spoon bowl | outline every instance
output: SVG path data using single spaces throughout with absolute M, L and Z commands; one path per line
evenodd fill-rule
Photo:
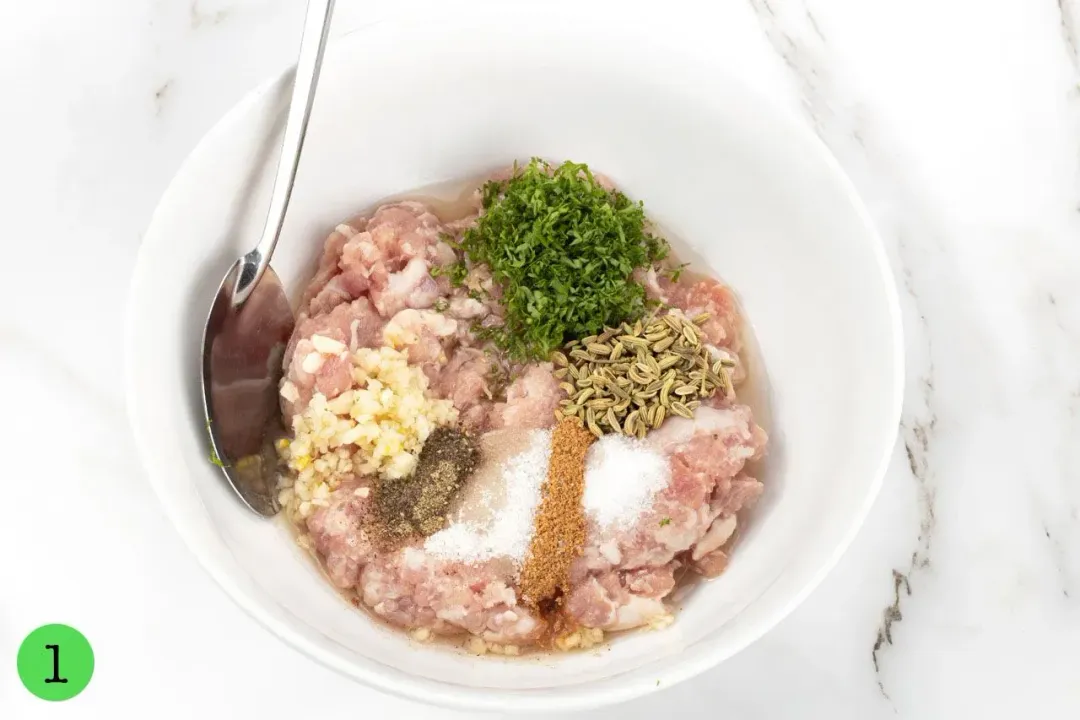
M 203 341 L 202 388 L 213 461 L 220 465 L 231 485 L 245 504 L 259 515 L 272 516 L 279 511 L 274 484 L 276 465 L 273 443 L 282 433 L 276 392 L 282 375 L 282 356 L 295 322 L 287 295 L 276 273 L 268 265 L 242 304 L 236 304 L 236 289 L 242 277 L 246 258 L 235 263 L 221 283 L 208 316 Z
M 275 489 L 277 466 L 273 443 L 282 433 L 277 405 L 277 389 L 283 373 L 281 359 L 294 325 L 293 314 L 282 284 L 269 265 L 281 231 L 292 191 L 309 120 L 335 0 L 309 0 L 280 156 L 266 220 L 258 245 L 234 263 L 220 285 L 209 312 L 202 339 L 202 386 L 206 423 L 211 445 L 211 460 L 222 468 L 229 483 L 247 506 L 259 515 L 272 516 L 278 512 Z

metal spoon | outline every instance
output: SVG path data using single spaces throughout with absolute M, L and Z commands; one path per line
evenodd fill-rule
M 226 478 L 249 509 L 263 516 L 273 516 L 279 510 L 276 488 L 277 465 L 273 442 L 282 432 L 277 392 L 282 373 L 282 353 L 295 324 L 292 311 L 281 283 L 269 264 L 280 233 L 293 186 L 315 93 L 335 0 L 309 0 L 285 129 L 281 155 L 274 181 L 266 222 L 258 246 L 235 262 L 221 283 L 205 324 L 202 349 L 202 380 L 204 405 L 212 452 L 211 459 L 221 466 Z

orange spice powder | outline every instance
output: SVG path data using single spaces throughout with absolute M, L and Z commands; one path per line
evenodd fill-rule
M 550 461 L 547 479 L 542 490 L 541 503 L 534 522 L 534 533 L 521 574 L 521 592 L 523 600 L 532 607 L 558 601 L 568 585 L 569 572 L 572 564 L 582 553 L 586 537 L 586 521 L 583 507 L 585 454 L 597 437 L 585 428 L 579 418 L 569 417 L 559 421 L 552 433 Z

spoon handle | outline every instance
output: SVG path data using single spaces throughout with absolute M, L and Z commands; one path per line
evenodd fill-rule
M 312 106 L 330 26 L 335 0 L 309 0 L 285 128 L 281 154 L 275 177 L 265 225 L 258 245 L 243 257 L 232 295 L 232 306 L 237 309 L 245 302 L 267 267 L 278 240 L 293 187 Z

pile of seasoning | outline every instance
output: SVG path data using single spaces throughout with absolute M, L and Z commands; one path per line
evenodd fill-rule
M 501 462 L 499 458 L 503 454 L 497 446 L 516 433 L 491 443 L 492 436 L 509 431 L 489 432 L 482 440 L 483 464 L 478 473 L 485 474 L 487 463 L 498 462 L 498 481 L 503 490 L 502 497 L 495 498 L 490 491 L 482 492 L 472 508 L 489 516 L 485 522 L 456 522 L 426 539 L 424 549 L 434 556 L 475 565 L 496 558 L 508 558 L 517 568 L 524 562 L 531 541 L 535 514 L 540 503 L 542 489 L 546 480 L 551 448 L 551 431 L 535 429 L 516 441 L 511 439 L 506 444 L 511 447 L 521 441 L 522 449 Z
M 482 194 L 483 211 L 475 224 L 464 232 L 460 245 L 471 265 L 487 265 L 500 290 L 504 324 L 476 329 L 516 360 L 542 359 L 569 339 L 598 332 L 607 324 L 643 316 L 647 300 L 644 287 L 632 278 L 633 271 L 650 267 L 667 257 L 669 244 L 649 231 L 642 204 L 598 181 L 584 164 L 568 162 L 555 166 L 535 157 L 527 166 L 515 168 L 511 178 L 485 183 Z M 460 284 L 468 272 L 462 263 L 447 270 L 453 282 Z
M 433 431 L 422 447 L 414 473 L 404 478 L 381 478 L 375 486 L 372 508 L 375 535 L 386 542 L 399 541 L 416 536 L 429 536 L 443 529 L 452 501 L 476 468 L 481 458 L 479 448 L 472 437 L 454 428 L 440 427 Z
M 549 611 L 560 599 L 569 582 L 569 574 L 572 563 L 581 555 L 586 538 L 586 523 L 583 504 L 585 461 L 586 454 L 596 437 L 583 427 L 579 418 L 563 418 L 552 431 L 550 457 L 547 480 L 543 486 L 541 503 L 534 520 L 534 532 L 520 577 L 521 594 L 525 604 Z
M 656 494 L 669 485 L 671 473 L 669 457 L 636 438 L 617 434 L 608 434 L 596 442 L 588 452 L 585 471 L 586 484 L 583 502 L 586 514 L 601 529 L 627 530 L 637 523 L 639 518 L 652 507 Z
M 601 333 L 568 343 L 562 352 L 552 353 L 552 360 L 557 367 L 555 374 L 568 396 L 556 412 L 557 417 L 578 417 L 596 437 L 612 432 L 643 438 L 649 429 L 658 428 L 669 414 L 690 418 L 701 402 L 720 388 L 729 399 L 734 393 L 729 373 L 735 363 L 727 358 L 715 359 L 701 340 L 700 326 L 709 318 L 708 312 L 689 319 L 676 310 L 660 316 L 607 328 Z

